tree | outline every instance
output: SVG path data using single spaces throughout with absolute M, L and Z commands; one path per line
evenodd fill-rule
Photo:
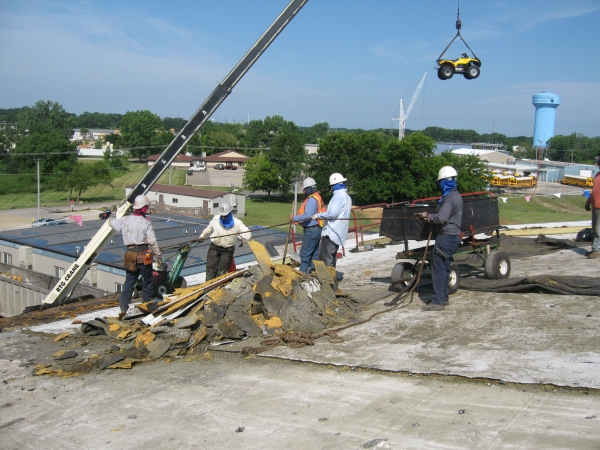
M 108 146 L 103 153 L 103 159 L 105 163 L 112 168 L 118 170 L 128 170 L 129 163 L 126 155 L 121 151 L 117 149 L 112 150 Z
M 265 154 L 262 152 L 256 156 L 251 158 L 246 162 L 244 175 L 243 178 L 243 188 L 254 192 L 259 190 L 267 192 L 269 202 L 271 199 L 271 193 L 280 190 L 282 186 L 282 181 L 279 175 L 277 167 L 269 161 Z
M 75 144 L 66 139 L 62 133 L 58 131 L 52 131 L 46 134 L 36 133 L 30 134 L 22 139 L 10 153 L 6 167 L 6 171 L 12 174 L 33 172 L 37 169 L 35 159 L 40 158 L 40 170 L 42 174 L 54 172 L 56 167 L 62 162 L 69 164 L 75 164 L 77 160 Z
M 42 134 L 53 132 L 58 132 L 67 140 L 71 138 L 73 134 L 73 115 L 67 113 L 61 105 L 55 102 L 47 101 L 38 101 L 33 107 L 27 108 L 19 115 L 19 128 L 23 130 L 27 129 L 29 134 L 37 133 Z
M 246 132 L 244 138 L 245 145 L 248 147 L 257 148 L 269 148 L 273 139 L 281 132 L 287 129 L 292 131 L 299 132 L 298 127 L 291 121 L 285 121 L 283 117 L 278 115 L 272 117 L 268 116 L 264 120 L 256 120 L 250 121 L 246 128 Z
M 76 201 L 79 201 L 83 192 L 92 187 L 100 185 L 110 185 L 112 188 L 112 181 L 115 177 L 104 162 L 96 162 L 91 164 L 76 163 L 72 168 L 70 173 L 55 176 L 52 180 L 52 185 L 56 190 L 68 192 L 68 200 L 72 198 L 75 192 L 77 195 Z M 64 168 L 63 164 L 60 168 Z
M 279 132 L 271 142 L 271 147 L 266 154 L 268 160 L 277 168 L 281 181 L 281 189 L 282 193 L 289 191 L 289 186 L 292 182 L 291 179 L 299 177 L 306 162 L 306 154 L 300 133 L 296 130 L 289 128 L 285 128 Z
M 150 152 L 146 147 L 151 146 L 158 131 L 162 131 L 162 123 L 159 117 L 147 110 L 142 111 L 128 112 L 122 117 L 121 126 L 122 145 L 127 148 L 130 148 L 130 154 L 141 159 L 143 156 L 147 156 Z

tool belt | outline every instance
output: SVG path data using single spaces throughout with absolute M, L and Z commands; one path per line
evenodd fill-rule
M 124 266 L 127 271 L 134 272 L 138 270 L 137 264 L 140 263 L 146 265 L 152 264 L 153 260 L 152 252 L 148 248 L 148 244 L 143 244 L 141 245 L 131 246 L 127 248 L 124 259 Z

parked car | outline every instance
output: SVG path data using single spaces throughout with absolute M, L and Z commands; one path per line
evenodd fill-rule
M 225 168 L 227 170 L 237 170 L 237 166 L 230 164 L 228 165 L 226 165 Z
M 193 165 L 193 167 L 192 165 L 188 171 L 192 171 L 193 172 L 195 171 L 204 172 L 206 171 L 206 167 L 205 166 Z
M 109 218 L 111 214 L 111 210 L 106 210 L 100 213 L 99 214 L 99 219 L 100 219 L 104 220 Z
M 222 164 L 218 163 L 220 164 L 215 164 L 214 168 L 218 170 L 224 170 L 225 168 L 224 164 Z
M 52 226 L 66 224 L 67 222 L 61 219 L 40 218 L 32 223 L 32 227 Z

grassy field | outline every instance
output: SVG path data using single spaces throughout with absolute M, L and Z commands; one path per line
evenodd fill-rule
M 563 196 L 559 198 L 551 196 L 533 196 L 528 203 L 524 197 L 509 197 L 506 203 L 499 199 L 498 206 L 502 225 L 590 220 L 591 214 L 584 209 L 585 196 Z M 268 202 L 264 199 L 246 199 L 246 216 L 243 221 L 248 225 L 258 225 L 269 226 L 286 223 L 291 212 L 292 195 L 286 197 L 272 196 L 272 201 Z M 120 201 L 124 198 L 126 186 L 136 184 L 147 171 L 147 165 L 143 163 L 131 163 L 129 171 L 115 179 L 112 186 L 101 186 L 90 189 L 82 194 L 82 204 L 97 203 L 111 203 Z M 33 207 L 37 206 L 37 194 L 12 194 L 0 196 L 0 209 L 11 209 Z M 40 197 L 42 206 L 59 206 L 68 204 L 66 192 L 49 191 L 42 191 Z M 177 186 L 183 186 L 186 180 L 186 171 L 173 169 L 171 183 Z M 229 191 L 229 187 L 209 186 L 198 187 L 211 190 Z M 160 178 L 159 183 L 168 184 L 168 171 Z M 299 202 L 304 199 L 300 195 Z

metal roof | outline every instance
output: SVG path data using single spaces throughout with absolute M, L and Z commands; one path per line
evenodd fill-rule
M 82 227 L 73 222 L 62 225 L 0 231 L 0 239 L 41 250 L 72 257 L 73 261 L 78 257 L 77 246 L 82 251 L 105 221 L 101 220 L 84 221 Z M 157 214 L 149 217 L 152 223 L 161 250 L 195 240 L 207 225 L 209 220 L 176 215 Z M 95 260 L 96 263 L 122 269 L 123 259 L 125 248 L 121 234 L 114 233 Z M 183 274 L 203 272 L 210 240 L 208 238 L 205 242 L 193 248 L 186 261 Z M 265 229 L 259 226 L 248 227 L 252 230 L 252 238 L 260 242 L 268 248 L 274 245 L 280 245 L 285 242 L 286 232 L 270 229 Z M 251 261 L 255 259 L 249 247 L 236 248 L 235 255 L 236 261 L 243 262 Z M 177 248 L 169 250 L 163 250 L 163 259 L 171 263 L 170 258 L 176 256 Z

